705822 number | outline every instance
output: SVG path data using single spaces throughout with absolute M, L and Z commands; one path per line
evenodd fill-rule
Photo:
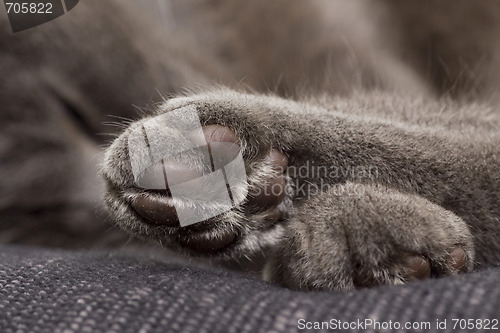
M 497 319 L 460 319 L 452 319 L 453 325 L 453 330 L 459 329 L 462 330 L 466 329 L 485 330 L 499 330 L 499 320 Z
M 34 14 L 52 14 L 52 3 L 35 3 L 5 3 L 7 10 L 7 14 L 12 13 L 10 12 L 17 14 L 21 13 L 25 14 L 29 13 Z

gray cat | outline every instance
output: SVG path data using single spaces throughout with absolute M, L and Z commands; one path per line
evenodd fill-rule
M 58 20 L 12 35 L 5 20 L 0 31 L 0 70 L 8 79 L 0 82 L 2 181 L 0 212 L 3 221 L 0 236 L 4 242 L 71 247 L 117 246 L 126 242 L 126 234 L 105 224 L 106 216 L 101 195 L 118 225 L 130 235 L 151 239 L 168 248 L 194 256 L 234 260 L 258 255 L 265 258 L 264 278 L 294 289 L 344 290 L 387 283 L 398 284 L 422 278 L 450 275 L 500 264 L 500 198 L 500 118 L 494 93 L 498 86 L 500 24 L 494 19 L 500 11 L 499 3 L 459 1 L 447 6 L 438 1 L 404 5 L 399 1 L 366 2 L 362 1 L 190 1 L 138 2 L 86 0 Z M 187 180 L 206 174 L 207 156 L 194 149 L 172 158 L 163 157 L 161 169 L 172 177 L 160 190 L 138 186 L 130 140 L 148 124 L 180 110 L 195 110 L 203 130 L 183 135 L 171 124 L 155 128 L 150 137 L 173 147 L 188 147 L 193 140 L 206 141 L 208 150 L 214 153 L 221 142 L 240 149 L 248 178 L 229 190 L 239 197 L 232 209 L 192 225 L 181 227 L 174 204 L 189 209 L 191 202 L 173 198 L 174 181 Z M 126 118 L 114 131 L 101 125 L 107 114 Z M 97 148 L 108 140 L 94 133 L 117 133 L 103 156 Z M 132 105 L 150 106 L 138 112 Z M 97 176 L 99 163 L 104 182 Z

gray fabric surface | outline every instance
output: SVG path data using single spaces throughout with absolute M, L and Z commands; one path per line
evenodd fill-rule
M 151 257 L 110 252 L 63 252 L 1 245 L 0 253 L 0 332 L 100 332 L 299 332 L 298 321 L 304 319 L 310 322 L 332 320 L 353 321 L 368 319 L 389 322 L 430 322 L 432 331 L 454 333 L 452 319 L 500 318 L 500 268 L 453 278 L 434 279 L 397 287 L 388 286 L 345 293 L 317 292 L 306 293 L 287 290 L 256 279 L 228 272 L 212 271 L 164 263 Z M 437 330 L 435 320 L 447 321 L 447 329 Z M 352 332 L 374 331 L 373 327 L 368 326 Z

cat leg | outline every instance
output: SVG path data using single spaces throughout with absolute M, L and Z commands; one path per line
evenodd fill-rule
M 294 289 L 307 290 L 348 290 L 385 284 L 400 284 L 420 279 L 456 274 L 472 270 L 474 258 L 474 249 L 471 234 L 465 222 L 454 214 L 416 195 L 406 194 L 383 186 L 349 183 L 335 186 L 312 199 L 303 206 L 298 214 L 290 220 L 280 247 L 276 249 L 274 257 L 268 264 L 265 271 L 265 278 Z
M 294 214 L 294 209 L 321 192 L 321 186 L 349 182 L 379 184 L 403 193 L 413 194 L 456 214 L 471 227 L 478 249 L 477 254 L 478 264 L 494 264 L 500 261 L 500 250 L 493 237 L 499 230 L 498 219 L 498 147 L 492 138 L 498 135 L 494 118 L 490 115 L 487 122 L 468 123 L 460 117 L 467 117 L 466 110 L 455 109 L 451 118 L 439 103 L 428 104 L 380 95 L 361 95 L 344 100 L 338 99 L 318 104 L 311 102 L 296 102 L 271 96 L 245 94 L 225 89 L 217 90 L 169 100 L 160 105 L 155 115 L 132 124 L 107 150 L 103 171 L 107 184 L 106 200 L 119 225 L 133 234 L 158 240 L 164 245 L 178 249 L 196 250 L 196 244 L 214 244 L 197 248 L 198 252 L 207 255 L 231 255 L 237 253 L 245 255 L 277 245 L 290 215 Z M 162 192 L 138 186 L 131 165 L 129 139 L 132 133 L 138 133 L 142 139 L 144 131 L 137 131 L 148 121 L 183 111 L 194 109 L 209 147 L 218 141 L 209 139 L 212 126 L 226 134 L 241 153 L 247 177 L 230 186 L 237 203 L 218 215 L 214 215 L 197 224 L 168 226 L 173 211 L 166 208 L 168 223 L 151 224 L 151 220 L 160 222 L 154 209 L 174 205 L 171 184 L 162 185 Z M 207 155 L 197 148 L 191 152 L 193 138 L 191 132 L 181 133 L 171 122 L 157 127 L 151 138 L 186 153 L 164 159 L 175 174 L 175 164 L 182 170 L 178 179 L 182 181 L 206 174 Z M 262 209 L 255 209 L 259 196 L 252 196 L 253 191 L 272 188 L 271 183 L 277 183 L 278 193 L 264 200 Z M 288 160 L 286 187 L 275 171 L 286 164 L 284 154 Z M 204 197 L 213 197 L 228 190 L 223 185 Z M 282 198 L 282 202 L 277 205 L 281 217 L 272 218 L 275 206 Z M 142 196 L 150 197 L 152 204 L 148 201 L 140 202 Z M 238 156 L 228 149 L 231 161 Z M 273 159 L 268 156 L 272 150 L 279 158 Z M 478 135 L 484 135 L 487 140 L 478 140 Z M 211 202 L 207 209 L 215 209 Z M 194 172 L 189 176 L 184 171 Z M 266 219 L 273 220 L 270 226 Z

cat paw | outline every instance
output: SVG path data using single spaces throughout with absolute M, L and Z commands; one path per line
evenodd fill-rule
M 403 271 L 407 273 L 405 281 L 420 280 L 432 277 L 432 270 L 430 260 L 421 255 L 411 255 L 413 256 L 408 256 L 402 264 Z M 449 253 L 449 266 L 453 271 L 460 272 L 467 270 L 466 264 L 470 261 L 464 248 L 458 246 L 450 249 L 445 252 Z M 376 281 L 365 280 L 361 278 L 357 281 L 355 281 L 355 285 L 360 286 L 368 286 L 372 284 L 371 281 L 376 286 Z
M 281 245 L 268 265 L 265 272 L 265 279 L 299 290 L 349 290 L 386 284 L 401 284 L 427 278 L 453 275 L 472 270 L 474 254 L 472 237 L 466 224 L 461 218 L 417 195 L 406 194 L 378 185 L 367 185 L 348 183 L 328 192 L 324 193 L 310 200 L 290 222 Z
M 265 162 L 277 173 L 273 175 L 269 174 L 266 180 L 262 182 L 261 187 L 257 188 L 246 196 L 246 205 L 245 210 L 250 213 L 269 210 L 273 210 L 272 219 L 278 220 L 280 213 L 277 207 L 284 197 L 285 193 L 285 177 L 283 173 L 288 163 L 286 155 L 275 149 L 271 149 L 264 158 Z M 168 179 L 172 185 L 189 183 L 194 180 L 200 179 L 204 176 L 203 172 L 175 160 L 162 159 L 160 164 L 156 165 L 162 169 L 148 168 L 140 175 L 137 184 L 147 190 L 158 186 L 166 189 L 165 193 L 168 197 L 172 197 Z M 240 148 L 239 140 L 233 131 L 227 127 L 216 125 L 209 125 L 203 127 L 198 131 L 192 133 L 191 138 L 192 142 L 206 145 L 212 157 L 217 156 L 229 161 L 233 160 Z M 154 225 L 164 225 L 170 227 L 177 227 L 181 225 L 175 206 L 164 200 L 158 200 L 153 197 L 144 194 L 136 197 L 131 203 L 136 212 L 148 222 Z M 199 180 L 195 184 L 201 188 L 203 183 Z
M 198 105 L 182 98 L 182 106 L 177 99 L 161 106 L 157 115 L 133 123 L 112 144 L 107 150 L 102 171 L 107 184 L 105 200 L 119 226 L 136 236 L 154 239 L 163 245 L 175 249 L 186 249 L 192 253 L 229 255 L 237 252 L 249 253 L 273 244 L 282 230 L 280 223 L 286 216 L 291 204 L 290 191 L 285 173 L 288 163 L 287 156 L 264 135 L 249 135 L 246 128 L 230 122 L 210 118 L 212 113 L 204 114 Z

